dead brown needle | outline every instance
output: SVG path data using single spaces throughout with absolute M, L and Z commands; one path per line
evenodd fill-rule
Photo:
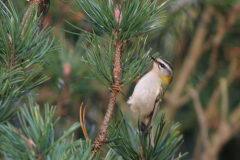
M 89 139 L 88 134 L 86 129 L 85 120 L 85 113 L 87 105 L 85 107 L 83 111 L 83 115 L 82 112 L 83 103 L 82 101 L 80 108 L 80 121 L 81 125 L 84 135 L 87 140 Z

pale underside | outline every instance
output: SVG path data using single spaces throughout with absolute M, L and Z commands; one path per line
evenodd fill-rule
M 154 110 L 155 105 L 156 101 L 162 100 L 161 99 L 163 95 L 162 81 L 161 78 L 155 75 L 151 72 L 150 72 L 140 79 L 140 80 L 135 87 L 135 88 L 132 95 L 129 99 L 128 104 L 131 105 L 130 107 L 134 114 L 146 125 L 147 125 L 151 117 L 153 110 L 157 113 L 157 109 Z

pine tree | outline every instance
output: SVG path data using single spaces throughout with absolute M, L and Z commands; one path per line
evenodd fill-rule
M 81 125 L 77 122 L 75 123 L 57 139 L 54 136 L 54 128 L 60 117 L 54 120 L 54 115 L 57 109 L 53 106 L 45 105 L 43 116 L 40 112 L 40 107 L 30 97 L 21 108 L 20 106 L 32 89 L 50 78 L 44 75 L 39 77 L 42 67 L 46 62 L 44 56 L 60 48 L 51 37 L 52 28 L 48 27 L 42 28 L 44 18 L 47 12 L 48 0 L 36 0 L 30 1 L 30 5 L 21 19 L 11 0 L 5 1 L 0 0 L 1 7 L 0 12 L 1 23 L 0 24 L 0 64 L 1 68 L 0 81 L 0 155 L 6 159 L 96 159 L 100 159 L 99 149 L 106 143 L 110 149 L 104 159 L 169 159 L 174 158 L 174 155 L 183 141 L 182 136 L 175 130 L 180 124 L 166 125 L 163 116 L 155 132 L 155 147 L 151 147 L 148 135 L 144 141 L 140 141 L 141 134 L 139 129 L 135 130 L 126 123 L 123 116 L 119 118 L 114 118 L 110 127 L 109 126 L 116 100 L 117 93 L 120 92 L 124 95 L 122 91 L 122 87 L 135 81 L 138 74 L 143 75 L 151 64 L 150 57 L 150 51 L 145 51 L 147 37 L 146 33 L 163 27 L 164 9 L 170 4 L 166 2 L 159 6 L 156 0 L 152 1 L 148 0 L 144 1 L 137 0 L 131 1 L 126 0 L 120 5 L 115 4 L 113 0 L 75 0 L 81 8 L 89 18 L 85 20 L 97 27 L 99 34 L 87 32 L 79 36 L 84 36 L 91 45 L 89 49 L 83 42 L 83 47 L 86 51 L 86 58 L 81 59 L 96 78 L 102 82 L 110 91 L 109 103 L 104 120 L 99 132 L 99 135 L 93 144 L 89 139 L 74 141 L 73 133 L 70 142 L 67 137 Z M 21 128 L 17 128 L 9 122 L 17 114 Z M 184 154 L 175 159 L 180 159 Z M 67 21 L 71 26 L 75 26 Z
M 157 4 L 158 0 L 152 1 L 141 1 L 137 0 L 131 1 L 125 1 L 120 5 L 116 5 L 115 1 L 99 0 L 77 0 L 77 3 L 89 18 L 84 20 L 95 25 L 100 33 L 99 34 L 86 32 L 81 35 L 86 37 L 92 48 L 90 49 L 83 44 L 86 51 L 86 59 L 82 59 L 97 79 L 98 79 L 110 90 L 109 103 L 103 122 L 100 128 L 99 134 L 93 145 L 93 154 L 95 154 L 99 151 L 100 147 L 106 143 L 109 124 L 114 108 L 116 100 L 116 95 L 119 91 L 125 96 L 122 91 L 122 87 L 136 80 L 137 75 L 143 75 L 150 65 L 150 50 L 146 52 L 145 48 L 147 36 L 146 33 L 163 27 L 164 9 L 170 4 L 166 2 L 159 6 Z M 158 126 L 162 129 L 157 129 L 155 139 L 157 144 L 152 150 L 147 148 L 151 147 L 146 144 L 141 144 L 143 152 L 140 152 L 140 147 L 134 146 L 134 143 L 128 143 L 127 135 L 121 134 L 123 142 L 121 143 L 123 148 L 115 151 L 125 159 L 152 159 L 157 158 L 165 151 L 159 148 L 166 145 L 166 150 L 173 151 L 162 157 L 164 159 L 169 159 L 174 153 L 173 149 L 181 144 L 182 138 L 176 134 L 172 137 L 170 131 L 174 133 L 174 129 L 170 129 L 168 136 L 171 137 L 165 145 L 161 144 L 159 140 L 161 139 L 163 123 L 165 123 L 163 118 Z M 125 156 L 121 153 L 121 149 L 127 151 L 130 149 L 132 151 L 137 149 L 136 153 L 133 157 L 129 156 Z M 125 124 L 122 130 L 117 134 L 116 131 L 110 132 L 110 137 L 116 133 L 118 138 L 122 132 L 128 133 L 128 125 Z M 112 130 L 119 130 L 120 126 L 114 126 Z M 174 143 L 174 145 L 167 145 L 167 143 Z M 149 154 L 155 155 L 150 158 Z M 135 141 L 137 144 L 137 139 Z

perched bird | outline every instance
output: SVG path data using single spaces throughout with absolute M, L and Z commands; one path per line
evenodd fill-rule
M 145 133 L 151 128 L 161 102 L 165 92 L 168 86 L 171 82 L 173 77 L 173 69 L 171 65 L 166 60 L 162 59 L 156 59 L 153 57 L 151 57 L 154 61 L 152 70 L 149 72 L 139 80 L 135 87 L 132 95 L 127 102 L 130 106 L 130 107 L 133 112 L 141 121 L 141 126 L 142 136 L 144 140 Z M 152 136 L 152 132 L 150 132 L 151 143 L 152 147 L 154 144 Z

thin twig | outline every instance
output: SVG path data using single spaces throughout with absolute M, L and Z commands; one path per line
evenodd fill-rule
M 221 108 L 221 120 L 226 122 L 227 121 L 228 111 L 228 91 L 227 86 L 228 88 L 227 80 L 223 78 L 221 79 L 220 80 L 220 86 L 222 98 L 221 97 L 222 102 L 221 105 L 222 103 Z
M 198 85 L 197 87 L 197 91 L 201 91 L 206 85 L 208 81 L 213 75 L 216 68 L 217 63 L 218 51 L 220 44 L 224 36 L 230 29 L 233 25 L 235 21 L 237 13 L 240 11 L 240 4 L 237 4 L 230 13 L 228 17 L 230 18 L 224 18 L 219 13 L 218 20 L 217 31 L 218 31 L 215 37 L 213 38 L 209 38 L 208 42 L 203 42 L 205 43 L 201 46 L 202 48 L 202 52 L 203 52 L 212 45 L 209 45 L 209 44 L 213 44 L 212 54 L 211 57 L 210 66 L 203 79 Z M 177 87 L 178 86 L 183 89 L 185 87 L 181 87 L 183 83 L 178 82 L 178 84 L 173 85 L 176 86 L 171 94 L 167 92 L 164 97 L 168 103 L 169 104 L 166 104 L 171 106 L 167 108 L 173 107 L 177 109 L 185 104 L 190 100 L 190 98 L 188 94 L 181 97 L 178 97 L 176 92 L 175 91 Z M 219 88 L 218 91 L 214 92 L 214 97 L 218 97 L 220 95 L 219 90 L 220 92 Z M 176 96 L 174 99 L 180 98 L 176 101 L 179 103 L 172 103 L 172 100 L 173 96 Z M 186 77 L 185 75 L 181 74 L 182 76 L 178 75 L 181 77 L 176 79 L 183 79 L 182 82 Z M 212 10 L 210 14 L 208 11 L 209 17 L 211 17 L 213 11 Z M 183 68 L 180 72 L 180 73 L 184 73 Z M 226 25 L 224 25 L 226 20 L 228 20 Z M 192 54 L 198 54 L 193 51 Z M 210 43 L 210 40 L 214 42 Z M 174 110 L 170 110 L 173 112 L 174 114 Z M 208 44 L 207 47 L 206 48 L 206 44 Z M 180 90 L 178 88 L 179 92 L 180 94 Z M 198 33 L 199 29 L 197 29 Z M 187 62 L 186 60 L 184 64 Z M 207 14 L 207 13 L 208 12 L 204 13 Z M 207 25 L 206 21 L 205 22 Z M 193 42 L 192 45 L 194 44 Z
M 179 71 L 180 74 L 175 78 L 173 78 L 178 80 L 173 82 L 175 82 L 173 87 L 172 92 L 165 95 L 166 103 L 166 108 L 171 111 L 169 111 L 169 115 L 168 119 L 173 119 L 177 109 L 182 106 L 182 104 L 189 100 L 190 99 L 188 96 L 183 99 L 181 99 L 182 95 L 189 79 L 196 66 L 197 62 L 198 62 L 202 55 L 204 50 L 202 46 L 203 46 L 205 40 L 208 32 L 208 25 L 211 21 L 212 15 L 213 15 L 215 11 L 212 7 L 208 6 L 207 6 L 205 10 L 203 11 L 201 19 L 196 30 L 196 32 L 193 38 L 193 40 L 189 48 L 187 56 L 180 70 Z
M 211 137 L 211 147 L 204 150 L 204 151 L 201 158 L 203 160 L 207 159 L 216 160 L 218 156 L 218 154 L 222 148 L 234 135 L 240 131 L 239 122 L 234 121 L 240 119 L 240 115 L 237 115 L 240 111 L 236 109 L 232 115 L 237 116 L 233 118 L 230 117 L 230 121 L 229 123 L 228 116 L 228 109 L 227 90 L 226 88 L 228 83 L 228 86 L 233 82 L 236 77 L 236 72 L 239 71 L 238 65 L 236 65 L 236 59 L 232 58 L 231 64 L 229 68 L 229 74 L 227 78 L 224 82 L 220 82 L 220 86 L 216 89 L 213 95 L 210 100 L 210 102 L 208 106 L 206 111 L 206 115 L 209 117 L 218 110 L 217 103 L 219 99 L 221 92 L 222 94 L 222 103 L 221 114 L 220 116 L 216 118 L 219 119 L 219 123 L 218 127 L 215 132 Z
M 230 116 L 230 120 L 229 120 L 232 127 L 233 136 L 234 135 L 238 135 L 240 130 L 240 122 L 239 124 L 240 118 L 240 103 L 236 108 L 230 115 L 229 118 Z
M 213 76 L 217 65 L 217 61 L 219 50 L 220 43 L 221 43 L 223 38 L 226 33 L 225 20 L 222 15 L 218 15 L 217 28 L 217 33 L 213 40 L 213 45 L 211 57 L 210 64 L 210 66 L 208 70 L 204 76 L 204 77 L 197 87 L 197 90 L 200 91 L 205 87 L 209 79 Z
M 194 37 L 191 45 L 188 52 L 188 56 L 187 56 L 181 69 L 180 68 L 180 73 L 178 77 L 177 76 L 178 81 L 176 81 L 172 94 L 172 99 L 178 99 L 181 95 L 187 83 L 190 76 L 203 52 L 202 51 L 202 45 L 207 35 L 208 30 L 207 25 L 211 20 L 211 16 L 213 15 L 214 11 L 214 9 L 213 8 L 208 6 L 204 12 L 203 13 L 202 19 L 199 24 L 196 30 L 196 33 Z
M 198 140 L 196 140 L 193 154 L 192 159 L 195 160 L 199 159 L 200 156 L 199 155 L 201 154 L 202 144 L 202 140 L 201 133 L 198 133 L 197 138 L 196 139 Z
M 206 113 L 208 117 L 212 117 L 211 116 L 216 109 L 214 108 L 216 108 L 216 104 L 219 98 L 221 92 L 220 87 L 220 86 L 216 88 L 211 97 L 208 104 L 207 108 Z M 227 77 L 227 82 L 229 86 L 236 78 L 236 73 L 237 73 L 239 68 L 237 67 L 240 67 L 235 64 L 236 62 L 237 64 L 236 59 L 233 58 L 233 59 L 229 67 L 229 72 L 227 73 L 229 73 Z
M 204 145 L 204 148 L 208 148 L 209 146 L 208 128 L 207 120 L 204 114 L 204 113 L 199 97 L 198 92 L 194 89 L 190 87 L 188 87 L 189 94 L 192 98 L 194 103 L 194 108 L 195 106 L 196 113 L 200 126 L 201 137 Z
M 197 91 L 200 92 L 206 85 L 209 80 L 214 74 L 217 64 L 218 52 L 220 44 L 223 38 L 227 31 L 225 25 L 223 25 L 225 21 L 224 22 L 224 18 L 220 15 L 218 17 L 217 30 L 217 34 L 213 37 L 215 38 L 210 37 L 208 41 L 203 44 L 204 47 L 203 52 L 207 49 L 212 45 L 213 45 L 212 50 L 211 58 L 210 62 L 210 66 L 207 71 L 205 75 L 202 77 L 204 77 L 198 85 L 197 87 Z M 190 100 L 190 96 L 189 95 L 185 95 L 179 99 L 178 104 L 176 107 L 179 107 L 186 103 Z M 213 41 L 212 43 L 210 42 Z M 207 43 L 207 47 L 206 45 Z

